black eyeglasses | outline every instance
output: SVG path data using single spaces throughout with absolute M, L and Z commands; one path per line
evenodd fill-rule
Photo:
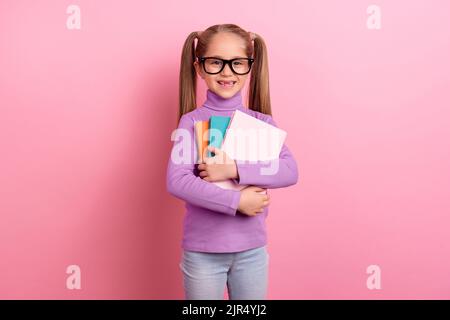
M 202 65 L 205 72 L 209 74 L 217 74 L 221 72 L 224 68 L 227 63 L 233 72 L 239 75 L 244 75 L 250 72 L 252 64 L 253 64 L 254 60 L 253 58 L 236 58 L 229 60 L 213 57 L 201 57 L 199 59 Z

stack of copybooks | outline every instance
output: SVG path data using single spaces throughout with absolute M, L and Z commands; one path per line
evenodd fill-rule
M 205 156 L 211 157 L 215 155 L 211 152 L 206 153 L 206 148 L 210 145 L 219 148 L 227 154 L 231 159 L 247 163 L 254 163 L 258 161 L 267 161 L 267 167 L 271 166 L 268 161 L 278 159 L 283 145 L 287 135 L 286 131 L 283 130 L 238 110 L 235 110 L 232 117 L 218 116 L 211 116 L 209 120 L 195 122 L 195 128 L 196 144 L 198 156 L 197 160 L 199 164 L 204 161 Z M 218 181 L 213 183 L 225 189 L 241 190 L 247 185 L 241 185 L 230 179 L 231 180 Z

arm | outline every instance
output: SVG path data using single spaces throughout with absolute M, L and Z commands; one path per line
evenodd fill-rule
M 194 134 L 194 120 L 188 116 L 183 115 L 179 124 L 178 129 L 184 129 L 184 133 L 182 133 L 182 137 L 175 135 L 172 140 L 175 140 L 172 149 L 167 169 L 166 184 L 168 192 L 176 197 L 192 204 L 225 214 L 235 216 L 238 207 L 240 198 L 240 191 L 223 189 L 212 183 L 205 181 L 194 174 L 197 155 Z M 184 162 L 179 160 L 181 154 Z
M 296 162 L 293 156 L 287 146 L 283 144 L 278 161 L 278 168 L 274 173 L 266 175 L 262 174 L 262 172 L 267 171 L 272 167 L 276 168 L 277 166 L 274 162 L 260 161 L 253 163 L 246 162 L 244 163 L 237 161 L 236 165 L 238 173 L 238 178 L 235 180 L 240 184 L 257 186 L 263 188 L 267 188 L 272 189 L 285 187 L 296 184 L 298 180 L 298 170 Z M 271 116 L 268 116 L 267 119 L 261 119 L 277 127 L 275 122 Z

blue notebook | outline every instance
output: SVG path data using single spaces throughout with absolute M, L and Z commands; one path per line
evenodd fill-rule
M 213 146 L 217 148 L 220 148 L 223 142 L 223 140 L 231 118 L 227 116 L 211 116 L 209 121 L 209 146 Z M 208 151 L 208 157 L 213 157 L 215 153 Z

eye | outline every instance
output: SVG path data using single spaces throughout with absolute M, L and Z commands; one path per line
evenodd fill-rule
M 221 60 L 211 59 L 209 62 L 210 64 L 215 65 L 221 65 L 222 63 L 222 61 Z

